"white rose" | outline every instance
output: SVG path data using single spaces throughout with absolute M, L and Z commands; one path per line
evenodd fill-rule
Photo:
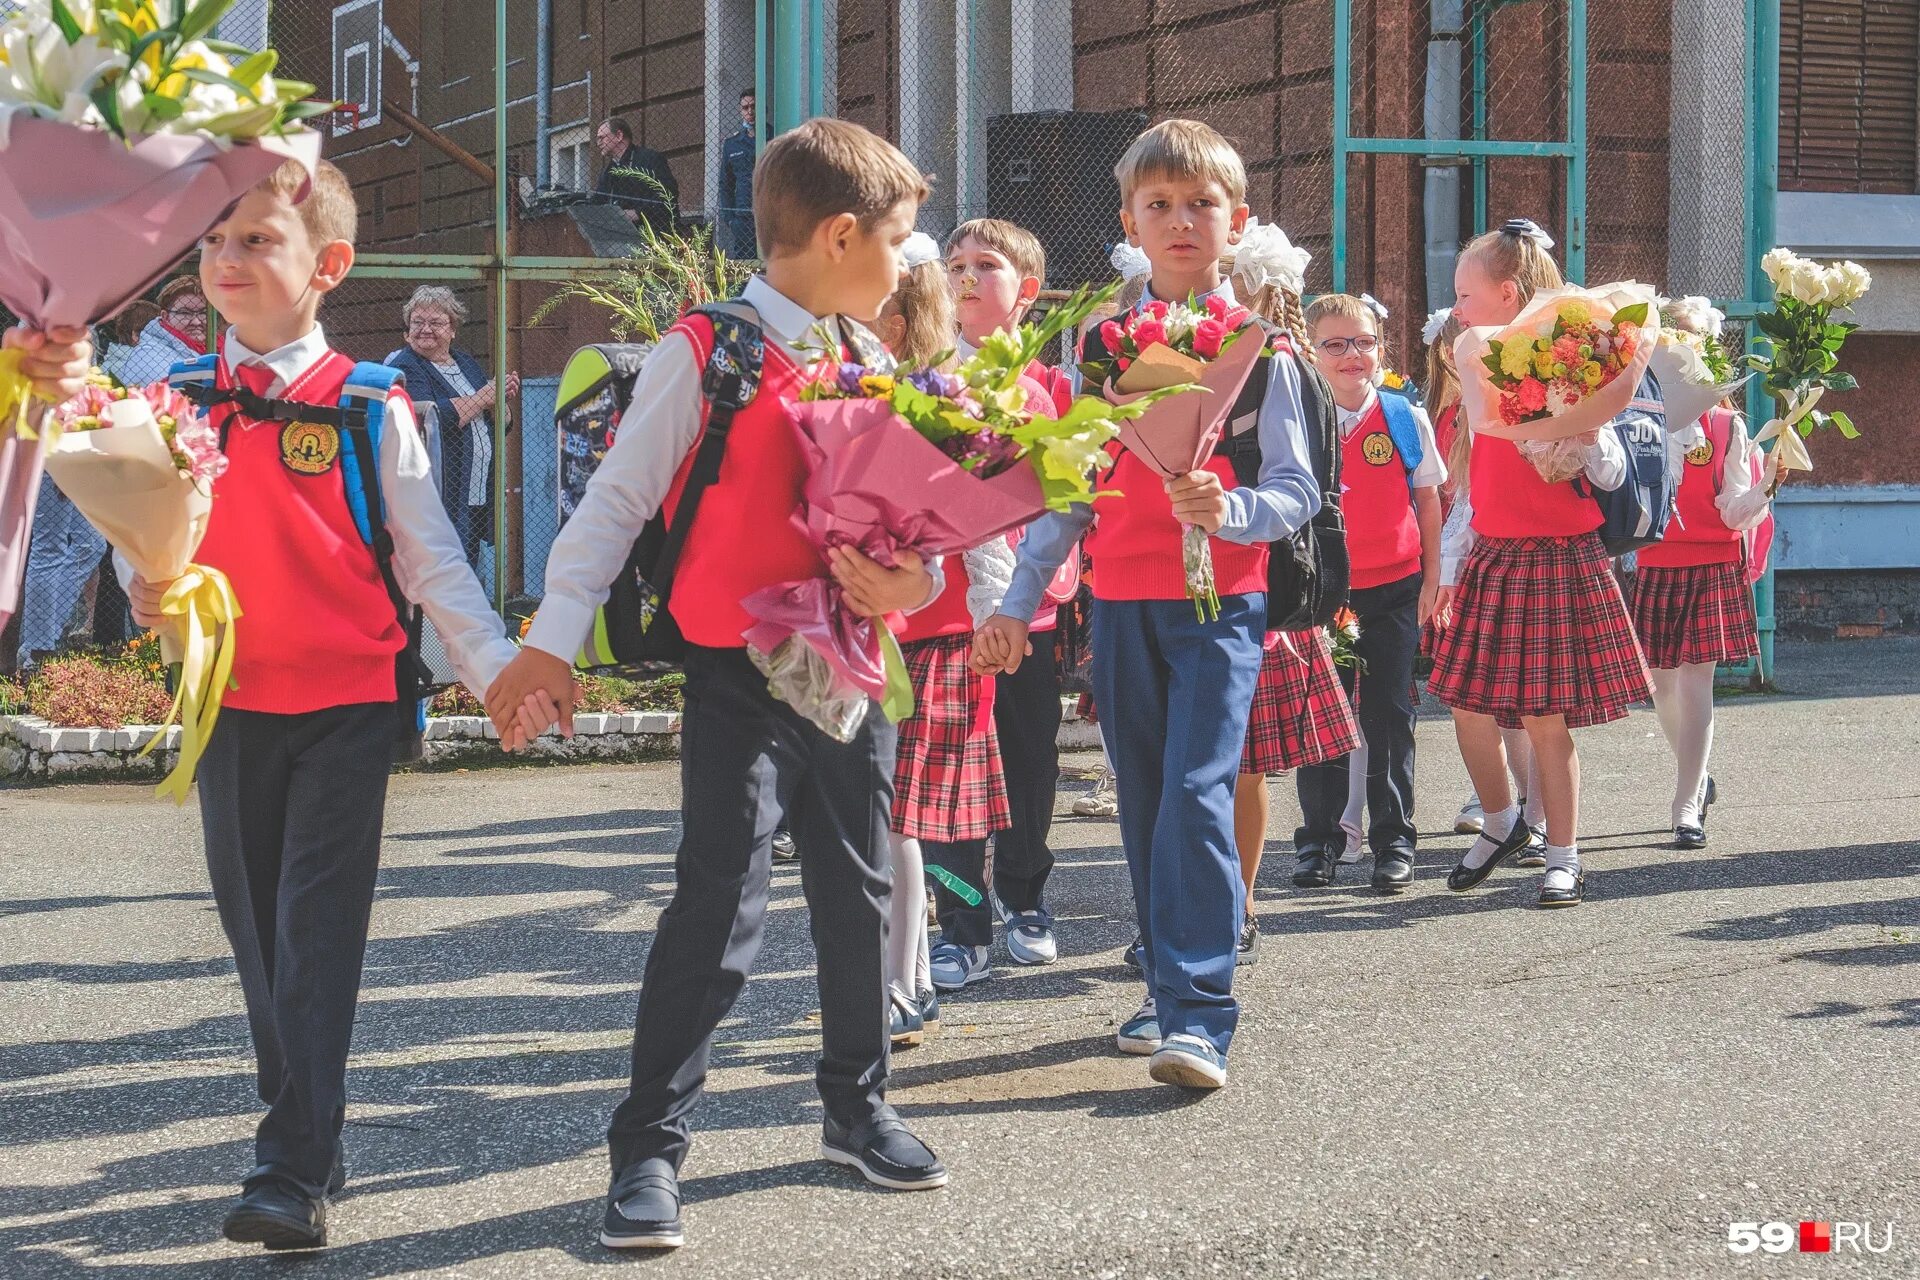
M 1808 305 L 1818 305 L 1828 300 L 1826 271 L 1815 263 L 1802 259 L 1793 264 L 1788 281 L 1788 295 Z
M 1859 264 L 1848 260 L 1839 264 L 1832 270 L 1838 285 L 1829 285 L 1837 305 L 1850 306 L 1869 291 L 1872 281 L 1871 274 Z
M 1761 264 L 1763 271 L 1778 292 L 1784 292 L 1794 265 L 1801 260 L 1787 248 L 1775 248 L 1764 256 Z

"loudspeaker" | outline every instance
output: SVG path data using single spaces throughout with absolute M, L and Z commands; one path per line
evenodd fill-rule
M 1036 233 L 1047 253 L 1048 287 L 1069 289 L 1113 277 L 1108 248 L 1122 235 L 1117 213 L 1121 195 L 1112 170 L 1134 138 L 1147 127 L 1147 115 L 1136 110 L 1108 113 L 1051 111 L 994 116 L 987 123 L 988 208 L 991 216 L 1011 221 Z

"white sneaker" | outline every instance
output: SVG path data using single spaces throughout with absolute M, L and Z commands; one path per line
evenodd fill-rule
M 1366 849 L 1364 836 L 1359 832 L 1351 828 L 1346 828 L 1343 823 L 1343 832 L 1345 839 L 1345 844 L 1338 858 L 1339 865 L 1353 865 L 1359 863 L 1365 855 Z
M 1484 826 L 1484 812 L 1480 801 L 1477 796 L 1471 796 L 1461 808 L 1455 820 L 1453 829 L 1456 834 L 1480 834 Z
M 1150 1056 L 1161 1048 L 1162 1041 L 1154 998 L 1149 996 L 1135 1013 L 1120 1026 L 1116 1036 L 1116 1047 L 1123 1053 L 1138 1056 Z
M 989 959 L 990 949 L 984 946 L 970 947 L 943 940 L 932 946 L 929 963 L 929 973 L 934 990 L 941 992 L 958 991 L 969 985 L 984 980 L 990 976 Z
M 1085 817 L 1115 817 L 1118 812 L 1116 780 L 1113 770 L 1102 766 L 1097 776 L 1094 791 L 1073 801 L 1072 811 L 1075 815 Z
M 1157 1082 L 1198 1089 L 1221 1088 L 1227 1081 L 1226 1063 L 1211 1044 L 1197 1036 L 1185 1033 L 1176 1033 L 1166 1039 L 1151 1057 L 1150 1076 Z
M 1005 921 L 1005 940 L 1009 954 L 1016 963 L 1029 966 L 1052 964 L 1059 958 L 1052 917 L 1042 910 L 1009 914 Z

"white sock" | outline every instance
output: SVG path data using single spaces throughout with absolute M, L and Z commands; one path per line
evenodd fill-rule
M 1517 806 L 1509 805 L 1505 810 L 1486 813 L 1482 833 L 1477 837 L 1463 859 L 1464 865 L 1471 869 L 1477 869 L 1485 864 L 1496 852 L 1500 844 L 1512 831 L 1521 816 Z
M 1541 784 L 1538 759 L 1530 749 L 1527 756 L 1527 782 L 1524 818 L 1529 827 L 1541 827 L 1546 821 L 1544 788 Z
M 1581 871 L 1577 846 L 1559 846 L 1548 844 L 1546 852 L 1547 865 L 1543 887 L 1571 891 Z

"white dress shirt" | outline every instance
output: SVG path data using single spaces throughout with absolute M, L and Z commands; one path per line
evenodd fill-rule
M 386 507 L 386 527 L 394 542 L 393 571 L 403 595 L 426 611 L 463 683 L 480 699 L 517 651 L 504 635 L 503 625 L 465 559 L 462 547 L 447 515 L 408 399 L 401 394 L 389 400 L 380 453 L 381 494 Z M 266 397 L 278 398 L 330 350 L 319 325 L 306 336 L 264 355 L 249 350 L 229 328 L 222 346 L 228 367 L 235 370 L 248 365 L 264 367 L 273 375 Z M 116 555 L 116 563 L 123 585 L 132 582 L 132 568 Z M 259 426 L 238 415 L 234 420 L 245 431 Z
M 570 662 L 591 630 L 595 616 L 645 524 L 658 511 L 682 463 L 699 437 L 704 419 L 700 390 L 701 372 L 692 343 L 682 335 L 669 332 L 649 354 L 637 377 L 629 406 L 621 418 L 613 444 L 597 468 L 579 505 L 550 547 L 542 602 L 524 644 Z M 756 311 L 768 341 L 766 358 L 803 367 L 816 358 L 825 333 L 820 319 L 755 275 L 743 290 L 743 300 Z M 926 601 L 937 598 L 945 583 L 937 564 L 928 564 L 935 581 Z

